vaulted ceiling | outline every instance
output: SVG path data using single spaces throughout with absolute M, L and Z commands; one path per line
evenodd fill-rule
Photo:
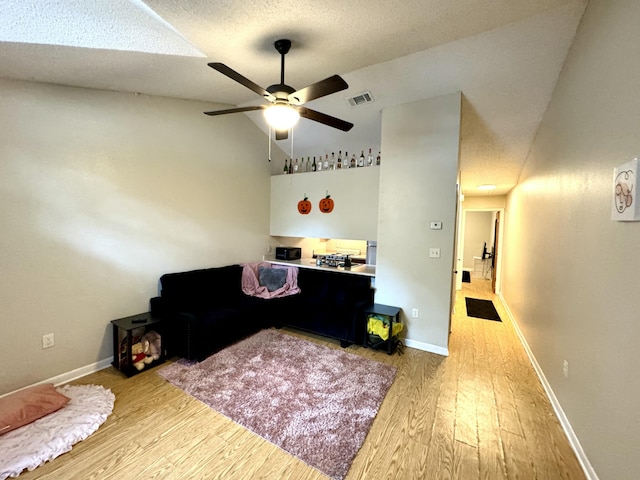
M 346 1 L 276 0 L 94 0 L 0 0 L 3 19 L 0 29 L 0 77 L 73 86 L 131 92 L 210 102 L 220 107 L 258 105 L 264 101 L 253 92 L 206 66 L 208 62 L 222 62 L 262 87 L 280 82 L 280 57 L 272 45 L 279 37 L 292 39 L 292 49 L 286 57 L 285 82 L 297 89 L 338 73 L 349 83 L 349 89 L 308 103 L 309 107 L 356 124 L 350 132 L 342 132 L 303 118 L 294 131 L 294 156 L 316 155 L 339 150 L 353 152 L 380 148 L 381 112 L 385 107 L 461 91 L 463 95 L 461 162 L 462 191 L 467 195 L 486 194 L 477 190 L 478 185 L 495 184 L 494 196 L 508 192 L 516 184 L 588 0 L 494 0 L 486 3 L 475 0 L 356 0 Z M 375 102 L 353 107 L 345 99 L 369 91 Z M 267 127 L 260 112 L 233 114 L 249 116 L 265 132 Z M 225 117 L 209 117 L 212 128 Z M 291 143 L 282 141 L 278 144 L 288 153 Z

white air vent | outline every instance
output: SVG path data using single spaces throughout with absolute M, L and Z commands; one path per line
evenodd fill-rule
M 353 107 L 369 103 L 374 102 L 374 99 L 370 91 L 366 91 L 357 95 L 353 97 L 347 98 L 347 100 L 351 107 Z

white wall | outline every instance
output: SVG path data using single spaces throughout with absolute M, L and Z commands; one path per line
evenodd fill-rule
M 112 354 L 110 320 L 148 310 L 148 298 L 156 294 L 158 277 L 163 273 L 260 259 L 268 246 L 270 167 L 265 136 L 244 114 L 215 120 L 201 113 L 212 105 L 173 99 L 0 80 L 2 103 L 0 114 L 0 304 L 0 394 L 109 358 Z M 54 332 L 56 347 L 42 350 L 41 335 Z M 283 164 L 282 152 L 276 149 L 274 164 Z
M 640 3 L 636 0 L 591 0 L 541 125 L 519 184 L 508 198 L 503 270 L 503 296 L 597 475 L 603 479 L 636 479 L 640 468 L 640 417 L 637 412 L 640 393 L 640 301 L 638 275 L 640 271 L 640 224 L 610 221 L 613 168 L 640 154 Z M 563 360 L 569 361 L 569 377 L 563 377 Z
M 474 266 L 474 257 L 482 257 L 484 244 L 490 253 L 493 246 L 492 242 L 494 235 L 495 213 L 490 211 L 467 211 L 463 213 L 465 217 L 464 238 L 464 246 L 463 269 L 473 270 Z
M 377 236 L 377 225 L 379 182 L 379 167 L 374 166 L 366 168 L 302 173 L 287 175 L 278 175 L 271 177 L 270 232 L 274 236 L 335 238 L 346 239 L 364 239 L 375 240 Z M 333 212 L 328 213 L 320 211 L 319 204 L 328 194 L 334 202 Z M 312 209 L 306 214 L 299 214 L 298 203 L 307 197 Z
M 458 168 L 461 96 L 458 93 L 383 109 L 382 120 L 382 141 L 383 161 L 380 168 L 380 184 L 375 302 L 401 307 L 403 311 L 402 319 L 407 328 L 407 345 L 447 355 L 450 317 L 456 212 L 456 187 Z M 429 247 L 441 248 L 441 259 L 428 258 Z M 442 221 L 443 230 L 430 230 L 430 221 Z M 411 318 L 412 308 L 419 308 L 419 319 Z

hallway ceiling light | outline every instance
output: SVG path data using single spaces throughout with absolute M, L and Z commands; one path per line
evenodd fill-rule
M 479 190 L 486 191 L 493 191 L 496 187 L 496 185 L 490 184 L 485 184 L 484 185 L 480 185 L 476 188 Z

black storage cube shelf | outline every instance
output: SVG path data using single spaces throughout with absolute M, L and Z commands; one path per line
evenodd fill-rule
M 114 355 L 113 366 L 124 373 L 129 377 L 146 370 L 165 361 L 165 350 L 163 337 L 162 318 L 152 316 L 151 312 L 147 312 L 111 321 L 113 328 L 113 351 Z M 152 331 L 157 332 L 160 336 L 161 342 L 160 353 L 160 357 L 148 364 L 145 364 L 143 369 L 138 370 L 133 364 L 133 359 L 132 346 L 141 341 L 143 335 Z

